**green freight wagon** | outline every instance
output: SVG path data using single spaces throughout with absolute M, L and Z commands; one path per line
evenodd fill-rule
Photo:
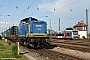
M 18 34 L 18 26 L 12 26 L 11 29 L 11 35 Z
M 6 38 L 9 39 L 10 39 L 11 33 L 10 34 L 11 30 L 10 32 L 11 29 L 7 29 L 9 30 L 6 30 Z

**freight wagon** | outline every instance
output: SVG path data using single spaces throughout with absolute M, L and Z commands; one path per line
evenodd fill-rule
M 7 30 L 6 31 L 6 37 L 4 38 L 9 39 L 10 39 L 10 29 L 9 29 Z
M 17 40 L 18 32 L 18 26 L 12 26 L 12 27 L 3 32 L 2 33 L 2 38 L 5 38 L 11 40 L 15 40 L 13 41 Z
M 47 34 L 47 23 L 44 21 L 40 21 L 34 18 L 30 17 L 28 18 L 26 18 L 20 21 L 20 22 L 18 30 L 18 39 L 20 43 L 25 45 L 30 46 L 35 48 L 40 47 L 44 47 L 46 43 L 47 44 L 49 42 L 49 38 Z
M 10 29 L 10 40 L 16 41 L 18 36 L 18 26 L 12 26 Z

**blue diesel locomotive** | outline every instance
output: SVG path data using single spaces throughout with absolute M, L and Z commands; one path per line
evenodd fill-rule
M 44 47 L 45 45 L 45 44 L 49 43 L 49 37 L 47 35 L 47 23 L 44 21 L 40 21 L 34 18 L 30 17 L 27 18 L 23 19 L 22 19 L 19 24 L 18 31 L 18 41 L 22 44 L 36 48 L 39 47 Z

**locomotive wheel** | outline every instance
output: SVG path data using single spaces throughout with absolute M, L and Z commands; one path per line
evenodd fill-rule
M 37 48 L 38 44 L 39 43 L 33 42 L 32 46 L 33 48 Z
M 27 44 L 28 43 L 24 42 L 24 45 L 27 46 Z

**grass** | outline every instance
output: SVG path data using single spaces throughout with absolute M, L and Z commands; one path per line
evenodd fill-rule
M 12 54 L 12 47 L 13 45 L 11 43 L 7 42 L 4 41 L 6 40 L 0 40 L 0 59 L 3 58 L 15 58 Z M 15 59 L 16 60 L 29 60 L 23 55 L 18 55 L 21 56 Z

